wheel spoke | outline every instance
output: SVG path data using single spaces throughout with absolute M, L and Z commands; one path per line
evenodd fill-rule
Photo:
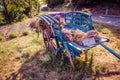
M 44 42 L 46 49 L 47 50 L 56 55 L 57 55 L 57 47 L 56 43 L 55 38 L 53 38 L 49 37 L 53 34 L 48 32 L 49 31 L 44 30 L 43 32 L 43 36 Z
M 50 52 L 56 55 L 57 53 L 57 48 L 55 44 L 50 40 L 49 45 Z

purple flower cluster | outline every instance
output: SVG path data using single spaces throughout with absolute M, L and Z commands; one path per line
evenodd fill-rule
M 35 27 L 34 26 L 34 22 L 36 21 L 34 21 L 30 23 L 29 26 L 31 28 Z
M 1 27 L 0 27 L 0 32 L 5 28 Z
M 22 32 L 26 27 L 27 29 L 26 24 L 22 23 L 19 28 L 19 33 Z
M 33 31 L 34 23 L 36 21 L 32 20 L 29 25 L 30 30 Z
M 10 26 L 6 32 L 5 35 L 6 36 L 15 29 L 15 25 L 11 26 Z

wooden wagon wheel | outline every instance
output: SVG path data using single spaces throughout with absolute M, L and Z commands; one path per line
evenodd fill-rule
M 41 33 L 43 34 L 43 38 L 46 50 L 49 51 L 54 54 L 57 55 L 57 46 L 54 38 L 51 37 L 51 35 L 50 30 L 45 30 Z
M 45 30 L 42 32 L 44 44 L 46 49 L 48 50 L 49 45 L 48 44 L 49 37 Z

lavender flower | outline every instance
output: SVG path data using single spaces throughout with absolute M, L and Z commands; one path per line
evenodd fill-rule
M 5 36 L 6 36 L 15 29 L 15 26 L 14 25 L 9 28 L 8 29 L 5 34 Z
M 34 25 L 35 25 L 35 21 L 32 21 L 29 25 L 31 31 L 33 31 Z
M 1 27 L 0 27 L 0 32 L 5 28 Z
M 19 33 L 24 30 L 22 29 L 25 29 L 27 27 L 25 25 L 21 25 L 19 29 Z

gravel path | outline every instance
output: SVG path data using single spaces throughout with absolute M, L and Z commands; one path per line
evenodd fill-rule
M 98 22 L 106 24 L 115 26 L 120 28 L 120 16 L 115 17 L 117 16 L 103 16 L 93 15 L 92 18 L 92 20 Z

